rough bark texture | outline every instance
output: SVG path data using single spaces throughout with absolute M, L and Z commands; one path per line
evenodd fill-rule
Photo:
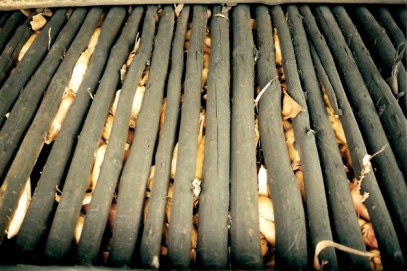
M 258 195 L 256 164 L 254 120 L 254 45 L 252 32 L 250 26 L 250 13 L 249 6 L 245 5 L 240 5 L 233 8 L 232 13 L 233 36 L 232 71 L 232 108 L 231 131 L 231 204 L 230 208 L 231 216 L 230 240 L 232 267 L 242 269 L 260 269 L 262 262 L 259 233 Z
M 175 175 L 173 195 L 171 209 L 171 222 L 169 227 L 168 254 L 170 265 L 174 268 L 188 268 L 191 261 L 191 246 L 193 199 L 193 194 L 191 188 L 195 173 L 198 141 L 197 143 L 199 128 L 199 117 L 201 102 L 201 77 L 203 66 L 203 50 L 207 19 L 206 6 L 196 5 L 193 9 L 192 31 L 187 55 L 186 70 L 184 85 L 184 99 L 182 105 L 178 147 L 177 166 Z
M 211 26 L 211 52 L 207 85 L 206 117 L 205 140 L 205 156 L 203 170 L 202 190 L 200 196 L 197 259 L 198 265 L 208 269 L 227 269 L 228 253 L 228 229 L 227 229 L 229 205 L 230 131 L 230 55 L 229 32 L 229 21 L 223 17 L 218 16 L 215 14 L 221 14 L 228 17 L 228 12 L 222 12 L 222 8 L 218 6 L 214 8 Z
M 88 138 L 79 135 L 78 145 L 73 156 L 64 184 L 60 201 L 57 208 L 48 237 L 45 250 L 46 257 L 51 261 L 57 261 L 63 259 L 69 252 L 76 223 L 87 187 L 88 176 L 90 169 L 86 172 L 86 166 L 82 162 L 89 156 L 93 157 L 95 153 L 85 153 L 82 157 L 80 147 L 83 140 L 87 143 Z M 77 125 L 83 123 L 91 101 L 103 72 L 108 59 L 109 52 L 117 36 L 118 31 L 121 27 L 126 15 L 126 10 L 119 7 L 117 8 L 112 8 L 107 15 L 102 27 L 100 36 L 83 80 L 77 93 L 73 104 L 69 111 L 66 119 L 63 125 L 67 130 L 71 129 Z
M 164 125 L 161 132 L 157 149 L 155 156 L 155 172 L 153 180 L 153 185 L 150 193 L 149 208 L 146 220 L 144 226 L 140 249 L 140 258 L 142 267 L 156 268 L 156 258 L 159 258 L 162 238 L 163 226 L 165 219 L 165 211 L 167 200 L 167 194 L 172 157 L 176 139 L 179 117 L 181 97 L 181 88 L 182 75 L 184 67 L 184 46 L 185 36 L 190 10 L 190 6 L 185 6 L 177 20 L 177 25 L 172 45 L 171 64 L 167 88 L 167 104 Z

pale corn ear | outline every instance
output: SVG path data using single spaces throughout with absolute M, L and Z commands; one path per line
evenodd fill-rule
M 118 101 L 120 96 L 121 90 L 122 89 L 120 89 L 116 91 L 115 97 L 113 102 L 112 103 L 110 110 L 110 114 L 114 116 L 116 112 L 117 108 Z
M 272 222 L 261 217 L 259 219 L 259 228 L 261 233 L 272 246 L 275 247 L 275 237 L 276 239 L 275 232 L 275 226 L 274 222 Z
M 258 200 L 259 216 L 260 217 L 264 219 L 269 221 L 274 222 L 274 211 L 272 201 L 269 197 L 265 196 L 258 196 Z
M 203 170 L 204 155 L 205 139 L 205 135 L 204 135 L 198 144 L 197 157 L 196 163 L 195 178 L 199 179 L 197 180 L 202 180 Z
M 85 215 L 81 214 L 80 215 L 77 220 L 74 232 L 74 239 L 77 245 L 79 243 L 80 239 L 84 224 L 85 219 Z
M 273 34 L 274 39 L 275 57 L 275 61 L 276 65 L 281 66 L 282 64 L 282 56 L 281 47 L 278 35 L 277 29 L 275 27 L 274 29 L 274 36 Z
M 138 86 L 136 90 L 136 92 L 133 101 L 131 117 L 129 125 L 130 128 L 134 129 L 136 124 L 136 120 L 141 109 L 143 99 L 145 92 L 145 86 Z
M 176 168 L 177 164 L 177 160 L 178 146 L 178 142 L 177 142 L 174 148 L 173 153 L 171 164 L 170 177 L 171 179 L 175 179 Z
M 106 122 L 102 132 L 102 136 L 104 140 L 105 141 L 109 141 L 114 119 L 114 116 L 110 114 L 109 114 L 106 120 Z
M 52 122 L 51 126 L 45 139 L 45 144 L 49 144 L 55 140 L 59 133 L 63 123 L 73 102 L 74 102 L 74 93 L 69 90 L 67 91 L 66 91 L 63 97 L 57 112 Z
M 92 179 L 91 186 L 92 192 L 95 188 L 99 177 L 100 172 L 100 168 L 103 162 L 107 147 L 107 146 L 106 142 L 99 147 L 97 151 L 95 160 L 92 172 Z
M 21 60 L 24 56 L 28 50 L 34 42 L 37 37 L 39 34 L 39 32 L 34 32 L 25 43 L 23 46 L 20 50 L 19 54 L 17 58 L 20 63 Z
M 68 84 L 68 89 L 71 89 L 73 93 L 77 93 L 78 90 L 82 82 L 90 61 L 90 59 L 93 53 L 100 35 L 101 28 L 96 28 L 93 33 L 89 42 L 88 45 L 87 49 L 81 54 L 78 60 L 75 65 L 71 78 Z
M 262 165 L 261 164 L 258 174 L 258 195 L 260 196 L 264 196 L 268 197 L 269 195 L 268 187 L 267 182 L 267 172 L 266 168 Z
M 29 177 L 26 182 L 24 190 L 21 196 L 20 196 L 17 208 L 11 221 L 7 230 L 7 238 L 10 239 L 17 235 L 18 233 L 27 211 L 31 200 L 31 181 Z

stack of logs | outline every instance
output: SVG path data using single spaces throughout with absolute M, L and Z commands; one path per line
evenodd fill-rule
M 0 227 L 0 264 L 85 264 L 155 268 L 256 269 L 405 269 L 407 230 L 407 189 L 405 180 L 407 166 L 406 95 L 406 7 L 391 7 L 303 5 L 267 6 L 260 5 L 212 6 L 178 4 L 124 7 L 60 8 L 2 12 L 0 19 Z

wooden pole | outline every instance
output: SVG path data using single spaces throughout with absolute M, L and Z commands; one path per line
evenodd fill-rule
M 308 3 L 312 2 L 325 3 L 332 3 L 353 4 L 357 3 L 362 4 L 405 4 L 405 0 L 341 0 L 339 1 L 331 0 L 316 1 L 302 0 L 228 0 L 218 1 L 220 0 L 140 0 L 136 1 L 128 0 L 62 0 L 58 1 L 52 0 L 28 0 L 24 1 L 4 0 L 0 2 L 0 10 L 10 10 L 34 8 L 55 7 L 85 6 L 106 5 L 132 5 L 139 4 L 137 5 L 146 4 L 182 4 L 180 3 L 189 4 L 215 4 L 221 2 L 225 4 L 251 3 L 273 5 L 296 3 Z

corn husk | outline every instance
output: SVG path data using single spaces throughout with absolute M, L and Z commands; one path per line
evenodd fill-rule
M 133 101 L 132 111 L 130 120 L 129 125 L 130 128 L 134 129 L 136 125 L 136 120 L 141 109 L 143 99 L 145 92 L 145 86 L 138 86 L 136 90 L 136 92 Z
M 334 131 L 336 137 L 337 143 L 344 145 L 347 145 L 345 134 L 341 123 L 338 116 L 334 115 L 329 115 L 329 119 L 332 127 Z
M 260 232 L 273 247 L 275 247 L 275 231 L 274 216 L 274 212 L 272 202 L 270 198 L 265 196 L 258 196 L 259 219 L 259 226 Z
M 269 191 L 267 181 L 267 172 L 266 168 L 262 165 L 261 164 L 258 174 L 258 195 L 268 197 L 269 195 Z
M 299 154 L 295 147 L 295 143 L 294 130 L 292 129 L 288 129 L 290 130 L 285 131 L 286 142 L 289 155 L 292 166 L 292 167 L 294 171 L 300 169 L 301 165 L 300 158 Z
M 37 37 L 38 37 L 39 33 L 40 32 L 34 32 L 25 43 L 21 49 L 17 58 L 19 62 L 20 62 L 28 50 L 34 42 Z
M 374 256 L 370 258 L 370 264 L 373 271 L 382 271 L 383 269 L 383 267 L 381 259 L 380 251 L 376 249 L 375 249 L 368 251 L 373 254 L 374 254 Z
M 160 114 L 159 131 L 160 136 L 162 132 L 164 126 L 165 118 L 167 103 L 167 99 L 165 98 L 162 103 Z
M 360 184 L 359 182 L 350 182 L 349 185 L 350 190 L 354 207 L 358 215 L 364 219 L 370 222 L 370 218 L 367 210 L 365 204 L 364 206 L 364 201 L 369 197 L 369 193 L 364 193 L 362 196 L 360 189 L 361 189 Z
M 171 179 L 175 179 L 176 168 L 177 164 L 177 160 L 178 146 L 178 142 L 177 142 L 174 148 L 173 153 L 172 159 L 171 163 L 170 176 Z
M 100 146 L 99 147 L 97 151 L 95 160 L 92 171 L 92 177 L 91 175 L 92 180 L 91 185 L 91 190 L 93 191 L 95 189 L 98 179 L 100 172 L 100 168 L 103 162 L 107 147 L 107 144 L 105 143 Z
M 281 66 L 282 64 L 282 56 L 281 47 L 278 35 L 277 30 L 278 29 L 274 28 L 274 36 L 273 34 L 274 39 L 275 55 L 275 61 L 276 65 Z
M 85 216 L 85 215 L 81 213 L 77 220 L 74 232 L 74 239 L 77 245 L 79 243 L 81 235 L 84 226 Z
M 106 122 L 102 132 L 102 137 L 104 141 L 109 141 L 112 129 L 114 118 L 115 117 L 111 114 L 109 114 L 106 120 Z
M 13 217 L 8 227 L 7 232 L 7 238 L 10 239 L 17 235 L 24 219 L 26 213 L 30 204 L 31 198 L 31 181 L 29 177 L 26 182 L 24 190 L 22 194 L 19 199 L 18 205 Z
M 256 147 L 259 143 L 260 139 L 260 135 L 259 128 L 258 120 L 256 117 L 254 125 L 255 137 L 255 145 Z
M 283 120 L 292 119 L 293 119 L 301 112 L 305 110 L 291 97 L 285 92 L 284 91 L 283 105 L 282 112 Z
M 378 243 L 374 232 L 372 223 L 370 222 L 368 222 L 360 218 L 358 218 L 358 222 L 361 230 L 362 232 L 363 239 L 366 246 L 372 249 L 378 249 Z

